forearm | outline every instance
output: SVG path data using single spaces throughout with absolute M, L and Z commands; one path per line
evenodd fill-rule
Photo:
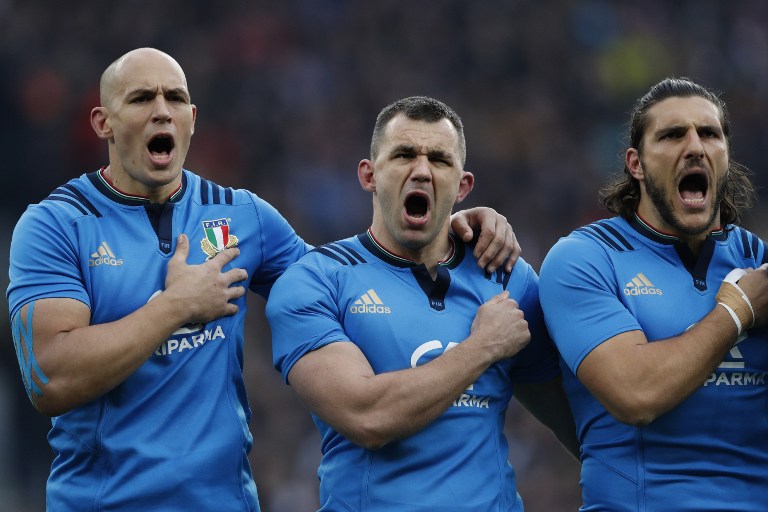
M 117 321 L 95 325 L 87 325 L 84 315 L 88 315 L 87 309 L 72 316 L 71 304 L 63 304 L 59 301 L 37 301 L 32 339 L 35 357 L 43 374 L 48 380 L 46 384 L 38 380 L 42 396 L 31 394 L 36 407 L 46 414 L 57 415 L 90 401 L 106 393 L 121 383 L 142 365 L 156 348 L 184 323 L 181 312 L 161 295 L 133 313 Z M 50 332 L 51 325 L 36 319 L 61 318 L 60 322 L 71 322 L 55 334 Z
M 617 336 L 617 344 L 610 340 L 604 344 L 607 350 L 619 349 L 614 355 L 592 360 L 583 368 L 579 368 L 579 377 L 618 420 L 632 424 L 646 424 L 675 407 L 703 385 L 736 341 L 736 327 L 726 310 L 721 307 L 716 307 L 693 327 L 676 337 L 648 342 L 642 336 L 636 342 L 628 338 L 619 340 L 623 335 Z
M 477 380 L 490 364 L 489 360 L 481 358 L 481 354 L 474 353 L 470 344 L 459 344 L 439 357 L 422 366 L 396 372 L 379 374 L 370 378 L 370 388 L 367 394 L 369 400 L 363 400 L 361 413 L 371 419 L 370 424 L 375 427 L 376 435 L 380 440 L 381 444 L 406 437 L 422 430 L 447 410 L 461 394 Z
M 454 400 L 476 380 L 495 359 L 477 348 L 468 339 L 426 364 L 410 369 L 374 374 L 362 353 L 352 343 L 334 343 L 305 356 L 297 362 L 289 376 L 291 384 L 317 415 L 351 441 L 368 449 L 376 449 L 394 440 L 410 436 L 426 427 L 450 407 Z

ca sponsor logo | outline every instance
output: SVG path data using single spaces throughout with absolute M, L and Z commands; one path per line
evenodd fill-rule
M 439 340 L 432 340 L 418 346 L 411 355 L 410 364 L 412 368 L 416 367 L 427 362 L 458 345 L 456 342 L 449 342 L 445 345 Z M 474 384 L 472 384 L 452 402 L 452 407 L 469 407 L 489 409 L 490 401 L 490 397 L 484 396 L 478 396 L 469 392 L 474 391 Z M 428 357 L 429 354 L 434 357 Z
M 626 284 L 622 292 L 628 296 L 663 295 L 663 291 L 659 288 L 655 287 L 651 281 L 642 273 L 639 273 Z

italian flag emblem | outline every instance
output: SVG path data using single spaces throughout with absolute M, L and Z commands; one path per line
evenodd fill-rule
M 201 247 L 208 256 L 208 260 L 224 249 L 236 246 L 238 242 L 237 237 L 229 234 L 229 219 L 224 218 L 220 219 L 203 221 L 202 223 L 205 234 L 205 238 L 201 241 Z

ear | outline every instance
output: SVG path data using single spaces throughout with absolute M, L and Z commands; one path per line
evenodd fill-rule
M 90 116 L 91 125 L 97 136 L 102 139 L 112 139 L 112 130 L 105 107 L 96 107 L 92 109 Z
M 192 112 L 192 129 L 191 133 L 194 134 L 195 123 L 197 110 L 196 105 L 192 104 L 191 106 Z
M 376 191 L 373 162 L 367 159 L 363 159 L 358 165 L 358 170 L 357 172 L 360 185 L 365 191 L 375 193 Z
M 456 203 L 463 201 L 472 190 L 474 185 L 474 177 L 472 173 L 466 171 L 462 171 L 462 175 L 461 180 L 459 185 L 459 189 L 456 198 Z
M 631 176 L 641 182 L 644 178 L 644 173 L 638 150 L 635 148 L 628 148 L 625 157 L 625 164 L 628 171 Z

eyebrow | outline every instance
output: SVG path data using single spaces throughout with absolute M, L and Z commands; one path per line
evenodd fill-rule
M 127 98 L 148 94 L 153 95 L 157 94 L 157 90 L 154 88 L 145 87 L 141 87 L 129 91 L 126 95 Z M 188 92 L 185 88 L 181 87 L 166 89 L 161 90 L 163 95 L 180 95 L 189 100 L 190 96 Z
M 401 144 L 394 147 L 389 154 L 394 155 L 399 153 L 420 154 L 425 154 L 430 159 L 434 158 L 453 161 L 454 158 L 452 153 L 439 149 L 433 149 L 423 153 L 419 151 L 412 145 L 405 144 Z
M 688 130 L 688 125 L 674 125 L 666 127 L 660 129 L 655 132 L 657 136 L 684 132 Z M 695 126 L 696 131 L 699 132 L 703 130 L 706 131 L 711 131 L 716 133 L 723 134 L 724 132 L 722 127 L 717 125 L 709 124 L 703 124 L 705 125 Z

